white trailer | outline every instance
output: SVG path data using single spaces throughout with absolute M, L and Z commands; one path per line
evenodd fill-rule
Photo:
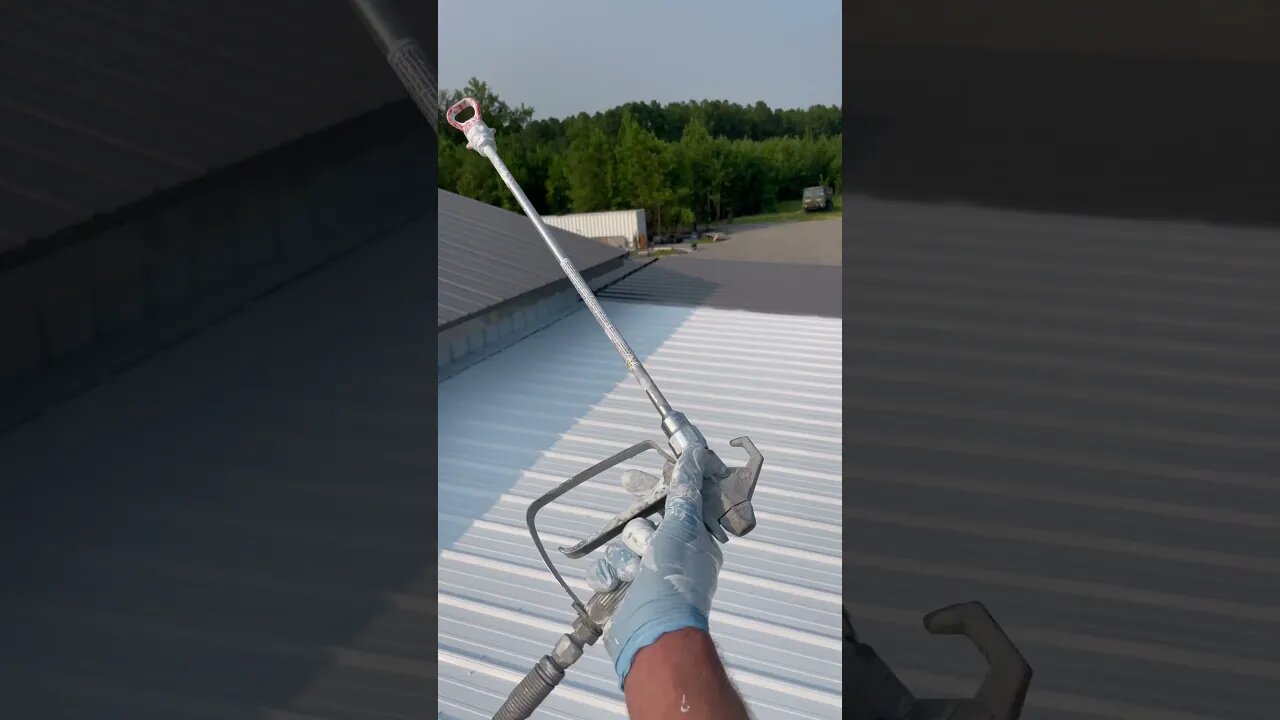
M 627 249 L 635 250 L 647 247 L 647 233 L 645 211 L 641 209 L 633 209 L 587 213 L 583 213 L 554 216 L 542 216 L 547 225 L 563 229 L 583 236 L 608 242 L 612 244 L 622 242 Z

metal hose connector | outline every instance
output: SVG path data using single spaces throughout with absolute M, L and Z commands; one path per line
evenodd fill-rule
M 506 701 L 494 716 L 494 720 L 527 720 L 542 702 L 548 697 L 564 676 L 564 672 L 550 656 L 543 656 L 509 695 Z
M 623 598 L 630 584 L 625 583 L 611 591 L 594 593 L 584 607 L 589 619 L 589 623 L 580 617 L 574 621 L 571 631 L 558 641 L 552 655 L 543 656 L 520 682 L 494 716 L 494 720 L 526 720 L 549 695 L 564 677 L 566 670 L 580 658 L 585 647 L 592 645 L 599 639 L 602 629 Z

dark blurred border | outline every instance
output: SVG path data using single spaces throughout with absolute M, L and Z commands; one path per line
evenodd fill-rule
M 963 201 L 1005 207 L 1122 217 L 1188 219 L 1244 225 L 1272 225 L 1280 222 L 1280 92 L 1280 5 L 1234 1 L 1217 4 L 1116 2 L 1093 15 L 1059 2 L 1037 3 L 1035 11 L 1000 0 L 964 4 L 966 23 L 958 24 L 957 8 L 931 2 L 882 3 L 860 2 L 846 7 L 845 106 L 849 120 L 846 191 L 896 199 Z

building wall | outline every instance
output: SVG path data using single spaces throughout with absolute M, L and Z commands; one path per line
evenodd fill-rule
M 549 225 L 567 230 L 590 238 L 601 239 L 619 237 L 634 241 L 638 241 L 647 235 L 645 211 L 641 209 L 587 213 L 583 213 L 555 216 L 544 216 L 544 221 Z

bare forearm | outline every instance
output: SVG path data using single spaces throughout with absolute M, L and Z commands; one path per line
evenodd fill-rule
M 698 629 L 684 629 L 665 634 L 652 644 L 637 653 L 624 688 L 629 717 L 633 720 L 665 720 L 671 718 L 686 720 L 749 720 L 749 715 L 743 701 L 731 684 L 709 635 Z

